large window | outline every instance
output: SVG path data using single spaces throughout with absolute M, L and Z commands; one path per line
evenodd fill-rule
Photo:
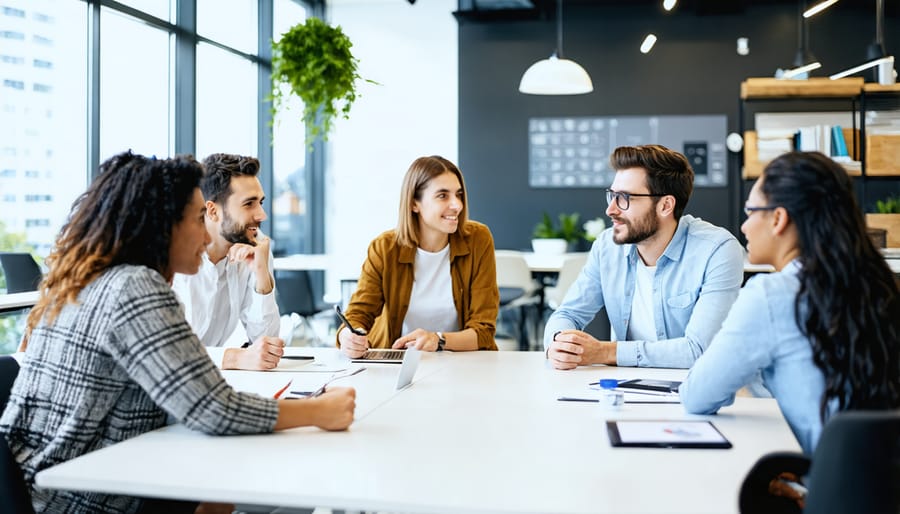
M 277 251 L 284 254 L 305 253 L 312 253 L 313 247 L 311 243 L 311 209 L 310 200 L 317 195 L 311 194 L 312 186 L 310 171 L 306 165 L 305 126 L 300 120 L 303 105 L 297 97 L 291 95 L 288 110 L 282 110 L 277 113 L 273 122 L 273 182 L 274 198 L 272 202 L 273 218 L 273 237 Z M 302 23 L 307 17 L 306 10 L 290 0 L 281 0 L 274 3 L 274 23 L 273 36 L 276 41 L 296 23 Z M 318 195 L 319 202 L 324 197 Z
M 100 109 L 100 159 L 104 160 L 120 152 L 131 149 L 136 153 L 166 157 L 172 153 L 170 131 L 170 36 L 168 32 L 148 25 L 130 17 L 103 7 L 101 12 Z
M 0 195 L 3 201 L 0 211 L 0 251 L 24 251 L 33 253 L 39 260 L 48 254 L 56 234 L 64 222 L 73 200 L 87 183 L 86 158 L 86 61 L 87 5 L 81 2 L 53 2 L 26 0 L 5 0 L 5 10 L 0 15 L 0 28 L 21 37 L 4 38 L 0 44 L 0 74 L 3 86 L 0 90 Z M 0 273 L 0 292 L 5 291 L 5 279 Z
M 200 43 L 197 48 L 196 143 L 196 156 L 201 159 L 210 154 L 220 152 L 247 155 L 256 155 L 258 151 L 257 134 L 257 117 L 260 106 L 257 87 L 257 66 L 247 59 L 205 43 Z

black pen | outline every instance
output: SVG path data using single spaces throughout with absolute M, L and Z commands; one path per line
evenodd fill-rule
M 582 398 L 570 397 L 560 397 L 556 399 L 559 401 L 582 402 L 587 402 L 596 403 L 600 401 L 597 399 Z
M 295 360 L 314 360 L 315 358 L 314 356 L 298 355 L 285 355 L 281 357 L 282 359 Z

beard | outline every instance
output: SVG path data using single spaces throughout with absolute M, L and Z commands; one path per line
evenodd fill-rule
M 222 237 L 227 241 L 233 244 L 246 244 L 252 246 L 256 246 L 256 240 L 251 240 L 247 235 L 249 228 L 258 228 L 258 224 L 253 223 L 242 225 L 231 219 L 227 211 L 223 212 L 223 222 L 220 232 Z
M 634 220 L 629 220 L 622 218 L 612 218 L 618 221 L 623 222 L 627 232 L 624 236 L 613 232 L 613 242 L 617 244 L 634 244 L 639 243 L 655 235 L 659 227 L 659 221 L 655 214 L 651 209 L 644 217 Z

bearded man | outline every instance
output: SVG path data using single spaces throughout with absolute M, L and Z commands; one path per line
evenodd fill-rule
M 172 286 L 185 309 L 186 319 L 205 346 L 223 346 L 240 321 L 244 326 L 250 344 L 242 348 L 229 348 L 224 351 L 222 369 L 266 370 L 276 367 L 283 353 L 284 342 L 279 338 L 279 314 L 275 296 L 273 271 L 274 260 L 270 247 L 270 239 L 260 232 L 260 225 L 267 217 L 263 208 L 264 192 L 258 177 L 259 161 L 254 157 L 218 153 L 208 156 L 203 162 L 205 169 L 200 185 L 206 205 L 205 222 L 211 241 L 204 254 L 199 272 L 194 275 L 175 274 Z
M 610 165 L 616 172 L 614 183 L 606 190 L 607 212 L 613 225 L 596 239 L 584 268 L 546 324 L 544 342 L 547 357 L 555 369 L 572 369 L 580 365 L 600 364 L 625 366 L 689 368 L 708 346 L 737 297 L 743 278 L 743 250 L 735 237 L 726 230 L 689 215 L 682 215 L 692 192 L 694 173 L 684 155 L 659 145 L 619 147 L 610 155 Z M 582 330 L 604 306 L 612 329 L 611 341 L 600 341 Z

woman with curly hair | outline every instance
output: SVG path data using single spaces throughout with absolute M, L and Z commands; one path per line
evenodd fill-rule
M 311 424 L 329 430 L 344 430 L 353 420 L 355 391 L 338 387 L 313 400 L 287 402 L 234 391 L 225 381 L 188 324 L 170 285 L 174 273 L 196 273 L 209 238 L 204 222 L 205 206 L 198 186 L 203 167 L 190 156 L 171 159 L 149 158 L 125 152 L 102 163 L 99 176 L 77 200 L 48 260 L 50 272 L 40 287 L 40 298 L 28 317 L 26 333 L 27 349 L 7 406 L 0 419 L 0 435 L 4 436 L 30 487 L 36 512 L 134 512 L 149 506 L 143 499 L 86 492 L 41 489 L 34 486 L 34 475 L 43 469 L 163 426 L 169 414 L 189 428 L 215 435 L 261 433 Z

